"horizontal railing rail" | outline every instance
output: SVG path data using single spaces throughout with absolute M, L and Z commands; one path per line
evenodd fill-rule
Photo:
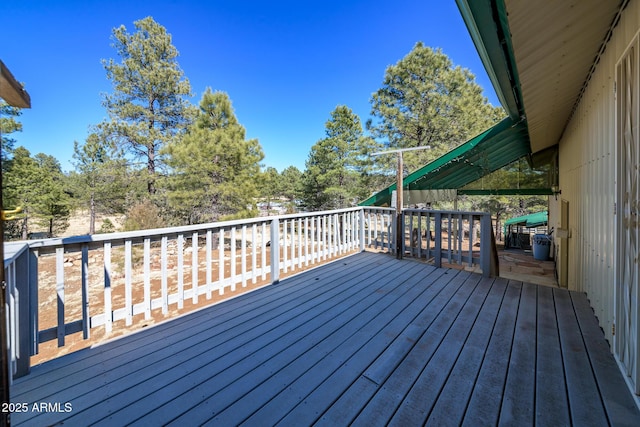
M 268 217 L 157 229 L 48 239 L 10 244 L 19 251 L 8 252 L 5 262 L 6 287 L 10 328 L 11 366 L 14 377 L 23 376 L 29 371 L 30 357 L 40 354 L 44 345 L 49 352 L 88 340 L 100 340 L 118 333 L 216 302 L 245 288 L 253 288 L 278 282 L 281 278 L 354 253 L 369 250 L 398 254 L 396 210 L 389 208 L 356 207 L 345 209 Z M 434 261 L 439 267 L 444 259 L 454 262 L 484 265 L 487 222 L 487 214 L 408 210 L 403 215 L 403 247 L 399 249 L 405 254 Z M 451 223 L 460 230 L 468 226 L 473 236 L 479 230 L 480 253 L 457 244 L 459 237 L 451 231 Z

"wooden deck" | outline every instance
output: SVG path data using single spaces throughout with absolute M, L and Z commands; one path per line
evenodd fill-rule
M 119 339 L 36 366 L 29 375 L 14 382 L 11 401 L 26 404 L 28 411 L 11 415 L 14 425 L 177 425 L 347 425 L 497 425 L 640 425 L 640 414 L 613 359 L 584 294 L 501 279 L 490 279 L 463 271 L 436 268 L 417 261 L 399 261 L 389 255 L 362 253 L 318 268 L 245 295 Z M 33 404 L 46 403 L 41 412 L 34 412 Z

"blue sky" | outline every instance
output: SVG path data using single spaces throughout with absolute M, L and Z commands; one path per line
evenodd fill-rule
M 112 29 L 124 24 L 129 32 L 134 32 L 134 21 L 150 16 L 166 28 L 180 54 L 177 61 L 191 84 L 195 105 L 207 87 L 228 92 L 238 119 L 247 129 L 247 137 L 259 139 L 265 153 L 264 164 L 282 170 L 291 164 L 303 170 L 311 146 L 324 136 L 325 123 L 336 105 L 347 105 L 365 122 L 370 116 L 370 96 L 382 85 L 385 69 L 405 56 L 418 41 L 443 50 L 455 64 L 471 70 L 492 104 L 499 104 L 458 10 L 454 0 L 424 0 L 220 1 L 138 0 L 118 1 L 39 1 L 3 1 L 0 5 L 0 26 L 3 36 L 0 45 L 0 58 L 19 81 L 23 82 L 32 99 L 32 108 L 20 117 L 24 130 L 11 136 L 34 154 L 41 152 L 55 156 L 66 171 L 72 170 L 73 141 L 85 142 L 89 127 L 107 118 L 101 103 L 101 93 L 112 91 L 100 59 L 119 59 L 111 45 Z

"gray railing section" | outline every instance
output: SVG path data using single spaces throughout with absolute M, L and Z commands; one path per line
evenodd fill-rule
M 465 265 L 469 267 L 479 266 L 480 270 L 486 275 L 490 275 L 496 269 L 491 265 L 496 262 L 494 255 L 495 246 L 491 218 L 488 213 L 472 212 L 408 209 L 403 211 L 404 239 L 403 254 L 414 257 L 424 258 L 433 262 L 435 266 L 441 267 L 443 262 L 450 264 Z
M 358 208 L 346 209 L 149 230 L 59 238 L 7 244 L 5 265 L 10 347 L 11 371 L 16 378 L 29 372 L 29 357 L 38 353 L 39 344 L 56 340 L 59 348 L 65 345 L 65 337 L 79 332 L 87 340 L 94 328 L 104 328 L 105 337 L 121 324 L 129 327 L 135 319 L 150 319 L 153 313 L 168 314 L 170 308 L 182 308 L 187 300 L 196 305 L 202 298 L 208 299 L 250 284 L 277 283 L 282 276 L 360 251 L 375 250 L 396 254 L 396 221 L 394 208 Z M 489 274 L 487 245 L 491 222 L 488 214 L 408 210 L 404 214 L 404 255 L 429 259 L 439 267 L 443 262 L 478 264 Z M 452 230 L 464 230 L 468 222 L 473 237 L 479 228 L 481 249 L 478 255 L 451 240 L 463 242 Z M 55 305 L 55 325 L 41 328 L 39 324 L 39 303 L 49 300 Z M 38 270 L 47 261 L 56 273 L 44 278 Z M 49 281 L 49 295 L 43 295 L 45 286 L 39 280 Z

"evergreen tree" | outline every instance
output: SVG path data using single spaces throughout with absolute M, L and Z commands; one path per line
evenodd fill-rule
M 75 198 L 83 207 L 88 209 L 89 215 L 89 234 L 95 234 L 95 228 L 96 214 L 108 212 L 124 212 L 123 202 L 126 196 L 126 166 L 123 160 L 112 157 L 108 143 L 98 131 L 90 134 L 83 146 L 74 141 L 74 165 L 76 169 L 76 173 L 72 175 L 73 190 Z
M 71 211 L 71 202 L 67 188 L 65 176 L 62 171 L 59 161 L 54 156 L 39 153 L 34 156 L 40 170 L 41 181 L 39 182 L 40 190 L 40 195 L 36 205 L 36 215 L 39 225 L 47 228 L 49 236 L 56 236 L 63 232 L 68 228 Z
M 14 146 L 15 140 L 7 135 L 22 130 L 22 124 L 15 119 L 21 115 L 21 109 L 9 105 L 4 101 L 0 99 L 0 125 L 1 147 L 2 160 L 6 160 L 9 158 Z
M 160 154 L 161 148 L 183 131 L 189 120 L 189 107 L 183 97 L 190 95 L 190 85 L 177 62 L 178 51 L 172 44 L 172 39 L 164 27 L 154 21 L 150 16 L 134 23 L 137 32 L 129 33 L 123 25 L 113 30 L 113 46 L 123 62 L 117 63 L 112 59 L 102 61 L 108 77 L 113 83 L 115 92 L 104 96 L 104 105 L 108 112 L 111 121 L 102 124 L 103 129 L 108 132 L 116 145 L 125 153 L 144 162 L 147 173 L 146 181 L 149 194 L 155 194 L 157 174 L 163 164 Z
M 325 124 L 326 137 L 315 144 L 311 149 L 303 178 L 303 203 L 307 209 L 331 209 L 352 206 L 365 197 L 370 191 L 368 187 L 368 178 L 372 165 L 370 153 L 377 148 L 377 144 L 370 138 L 364 136 L 360 120 L 347 106 L 339 106 L 331 113 L 331 117 Z
M 173 212 L 188 223 L 206 222 L 220 219 L 256 216 L 255 199 L 258 195 L 258 181 L 260 174 L 260 162 L 263 158 L 262 149 L 257 139 L 245 139 L 245 129 L 238 122 L 227 94 L 223 92 L 213 92 L 208 88 L 204 94 L 200 103 L 200 109 L 195 121 L 181 140 L 170 144 L 167 149 L 168 163 L 173 173 L 170 179 L 169 204 Z
M 275 200 L 281 196 L 281 177 L 277 170 L 273 167 L 268 167 L 262 172 L 262 176 L 260 180 L 260 197 L 267 202 L 267 210 L 271 210 L 271 205 Z
M 15 207 L 19 205 L 22 209 L 18 222 L 12 224 L 10 231 L 13 237 L 27 239 L 33 222 L 47 229 L 49 234 L 53 236 L 62 232 L 67 228 L 70 214 L 70 199 L 66 190 L 66 180 L 59 163 L 54 157 L 42 153 L 32 157 L 27 149 L 23 147 L 18 147 L 14 150 L 12 159 L 8 163 L 6 175 L 3 179 L 4 190 L 4 200 L 5 206 Z
M 282 171 L 280 175 L 280 194 L 290 201 L 294 202 L 301 197 L 302 185 L 302 177 L 303 173 L 295 166 L 289 166 Z
M 407 170 L 412 171 L 447 152 L 496 123 L 505 114 L 501 108 L 492 107 L 482 93 L 482 88 L 475 82 L 475 78 L 471 72 L 458 66 L 454 67 L 450 59 L 440 50 L 433 50 L 419 42 L 414 46 L 413 50 L 396 64 L 388 67 L 385 74 L 383 87 L 374 93 L 371 100 L 372 108 L 371 113 L 375 120 L 367 121 L 367 127 L 374 137 L 386 141 L 391 148 L 404 148 L 424 146 L 430 146 L 432 150 L 423 150 L 404 153 L 404 163 Z M 389 158 L 388 162 L 391 168 L 393 159 Z

